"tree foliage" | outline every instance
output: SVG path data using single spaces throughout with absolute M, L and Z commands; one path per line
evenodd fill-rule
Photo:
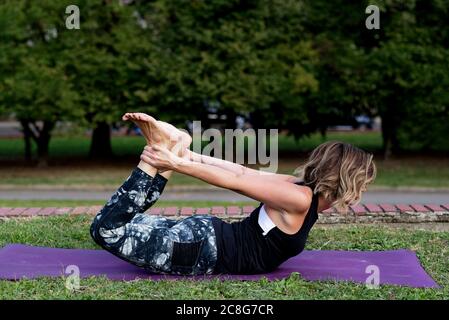
M 416 149 L 431 150 L 446 143 L 449 99 L 448 87 L 449 31 L 446 21 L 449 3 L 443 0 L 412 0 L 356 1 L 233 0 L 195 1 L 159 0 L 147 1 L 77 0 L 81 13 L 81 30 L 68 30 L 65 26 L 65 9 L 69 1 L 2 0 L 0 6 L 0 113 L 13 113 L 22 123 L 28 147 L 32 139 L 37 143 L 40 157 L 45 159 L 52 130 L 57 120 L 75 121 L 94 130 L 90 155 L 110 155 L 110 126 L 126 111 L 144 111 L 178 124 L 191 120 L 207 120 L 207 103 L 218 105 L 220 112 L 228 115 L 228 127 L 233 126 L 236 113 L 250 114 L 254 127 L 286 129 L 297 137 L 319 130 L 323 132 L 336 121 L 349 119 L 358 114 L 381 115 L 385 155 L 396 152 L 413 143 Z M 372 3 L 381 8 L 379 30 L 368 30 L 365 26 L 365 8 Z
M 153 105 L 157 105 L 161 115 L 169 117 L 172 121 L 189 119 L 194 120 L 206 119 L 207 110 L 204 106 L 207 101 L 217 102 L 222 113 L 228 114 L 231 121 L 228 125 L 234 126 L 232 115 L 239 113 L 252 113 L 257 127 L 292 127 L 291 123 L 297 120 L 295 128 L 308 121 L 304 108 L 303 97 L 317 89 L 317 82 L 312 72 L 315 55 L 311 42 L 303 37 L 301 6 L 297 1 L 281 1 L 277 0 L 263 1 L 182 1 L 164 0 L 141 6 L 142 15 L 152 26 L 151 35 L 157 50 L 150 53 L 151 60 L 147 72 L 147 82 L 154 85 L 142 89 L 141 94 Z
M 357 113 L 364 113 L 381 116 L 385 155 L 400 151 L 404 145 L 415 145 L 416 149 L 426 150 L 442 146 L 449 129 L 447 125 L 449 100 L 447 91 L 449 76 L 446 71 L 449 64 L 449 52 L 447 48 L 449 29 L 445 21 L 449 8 L 449 2 L 437 0 L 429 1 L 416 0 L 410 1 L 391 0 L 387 1 L 363 1 L 358 3 L 342 1 L 306 1 L 306 10 L 310 19 L 306 20 L 305 28 L 315 40 L 314 44 L 319 53 L 320 59 L 317 77 L 321 88 L 310 102 L 315 111 L 317 122 L 323 121 L 325 126 L 329 119 Z M 368 30 L 365 26 L 366 15 L 360 15 L 369 4 L 379 5 L 380 11 L 380 30 Z
M 75 120 L 82 114 L 78 106 L 78 95 L 74 88 L 72 78 L 66 72 L 66 62 L 57 56 L 66 49 L 57 32 L 58 14 L 63 7 L 50 1 L 41 1 L 38 6 L 31 4 L 35 2 L 23 0 L 19 1 L 5 1 L 0 8 L 0 21 L 2 21 L 0 49 L 0 66 L 2 71 L 0 76 L 1 104 L 21 122 L 25 134 L 26 146 L 26 156 L 30 157 L 30 140 L 32 139 L 37 145 L 39 163 L 45 165 L 48 157 L 48 146 L 53 128 L 57 120 Z

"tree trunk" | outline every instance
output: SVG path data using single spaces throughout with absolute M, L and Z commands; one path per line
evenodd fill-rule
M 105 122 L 100 122 L 94 129 L 92 135 L 91 145 L 90 146 L 89 157 L 93 159 L 102 159 L 110 157 L 114 154 L 112 152 L 111 139 L 111 134 L 110 125 Z
M 236 127 L 236 117 L 237 115 L 235 111 L 231 109 L 229 109 L 225 112 L 226 116 L 226 120 L 225 122 L 226 128 L 233 129 L 237 128 Z
M 383 150 L 383 156 L 385 160 L 389 159 L 391 156 L 399 151 L 399 142 L 397 138 L 397 129 L 398 123 L 395 121 L 393 116 L 388 114 L 382 116 L 382 128 Z
M 32 159 L 31 149 L 31 145 L 32 133 L 29 127 L 28 122 L 24 120 L 20 120 L 21 125 L 24 136 L 24 142 L 25 146 L 24 153 L 25 161 L 26 163 L 30 163 Z
M 37 166 L 40 167 L 46 167 L 48 166 L 49 154 L 49 141 L 45 141 L 44 138 L 37 143 L 37 153 L 38 159 Z
M 325 141 L 327 137 L 327 126 L 320 126 L 319 129 L 321 136 L 322 140 Z
M 27 120 L 20 120 L 21 124 L 23 128 L 25 143 L 25 157 L 27 160 L 31 160 L 31 139 L 36 143 L 37 147 L 37 165 L 40 167 L 44 167 L 48 166 L 49 144 L 51 137 L 51 133 L 56 123 L 52 121 L 43 121 L 43 124 L 41 128 L 33 121 Z
M 48 121 L 44 121 L 43 126 L 39 133 L 39 135 L 36 140 L 37 148 L 38 164 L 37 162 L 38 167 L 47 167 L 48 165 L 49 153 L 49 144 L 51 137 L 51 132 L 53 129 L 56 123 Z

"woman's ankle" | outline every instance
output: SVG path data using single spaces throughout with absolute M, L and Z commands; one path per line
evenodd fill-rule
M 158 171 L 158 174 L 165 178 L 165 179 L 169 180 L 173 172 L 172 170 L 168 170 L 164 171 Z
M 146 173 L 150 176 L 154 178 L 158 172 L 158 170 L 149 164 L 141 160 L 138 165 L 137 167 Z

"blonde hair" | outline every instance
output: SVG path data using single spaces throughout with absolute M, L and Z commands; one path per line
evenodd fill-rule
M 308 186 L 312 188 L 313 192 L 321 195 L 341 212 L 346 212 L 349 205 L 357 204 L 361 198 L 362 192 L 366 190 L 366 186 L 374 180 L 376 176 L 376 167 L 373 161 L 373 155 L 366 152 L 350 144 L 336 141 L 330 141 L 320 145 L 312 151 L 306 163 L 295 170 L 295 174 Z

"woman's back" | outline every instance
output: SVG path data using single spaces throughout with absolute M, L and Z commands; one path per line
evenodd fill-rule
M 225 273 L 244 274 L 265 273 L 273 270 L 286 260 L 298 254 L 303 251 L 309 232 L 312 227 L 318 218 L 318 196 L 314 195 L 309 209 L 302 225 L 296 234 L 288 234 L 280 230 L 278 227 L 274 227 L 265 234 L 263 229 L 259 223 L 259 215 L 267 216 L 262 203 L 246 218 L 239 222 L 229 223 L 225 222 L 218 218 L 214 217 L 213 222 L 217 240 L 217 249 L 218 253 L 217 262 L 214 273 Z

